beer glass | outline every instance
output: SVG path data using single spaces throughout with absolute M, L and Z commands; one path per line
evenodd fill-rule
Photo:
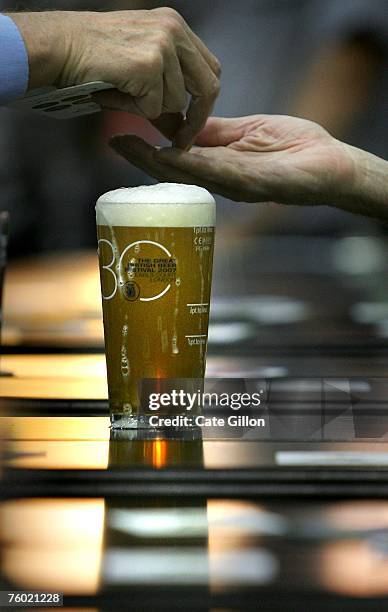
M 140 404 L 139 383 L 144 379 L 203 379 L 205 368 L 214 240 L 215 204 L 213 197 L 206 190 L 195 186 L 163 183 L 158 185 L 119 189 L 100 196 L 96 206 L 98 245 L 103 311 L 105 343 L 111 424 L 113 428 L 149 428 L 148 418 Z

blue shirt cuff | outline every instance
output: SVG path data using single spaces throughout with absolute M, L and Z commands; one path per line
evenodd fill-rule
M 19 30 L 14 22 L 10 17 L 0 14 L 0 105 L 4 105 L 11 102 L 25 94 L 28 88 L 29 70 L 28 56 L 25 44 Z

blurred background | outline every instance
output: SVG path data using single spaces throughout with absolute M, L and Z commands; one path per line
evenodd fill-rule
M 388 13 L 386 0 L 246 0 L 237 4 L 231 0 L 207 0 L 164 2 L 134 0 L 105 2 L 42 0 L 38 2 L 0 2 L 0 10 L 36 10 L 53 9 L 92 10 L 149 9 L 167 5 L 177 9 L 223 64 L 222 89 L 214 113 L 223 116 L 238 116 L 259 113 L 290 114 L 317 121 L 338 138 L 386 158 L 388 151 L 386 104 L 388 88 Z M 295 206 L 236 204 L 219 197 L 210 350 L 221 350 L 224 344 L 256 348 L 332 347 L 346 345 L 352 349 L 382 346 L 388 333 L 388 292 L 385 281 L 387 269 L 387 231 L 383 224 L 327 207 L 306 208 Z M 135 133 L 156 144 L 162 141 L 160 135 L 142 118 L 111 111 L 63 122 L 0 108 L 0 210 L 11 211 L 9 255 L 10 263 L 5 298 L 5 344 L 50 342 L 50 321 L 66 342 L 102 346 L 95 235 L 94 203 L 99 195 L 110 189 L 149 183 L 153 180 L 114 154 L 106 143 L 114 133 Z
M 87 610 L 94 595 L 102 592 L 101 609 L 163 609 L 187 609 L 188 602 L 217 602 L 199 609 L 259 609 L 311 609 L 315 612 L 387 609 L 388 542 L 386 393 L 360 416 L 362 428 L 353 418 L 349 378 L 388 376 L 388 234 L 384 224 L 325 207 L 236 204 L 219 197 L 207 377 L 266 378 L 303 377 L 303 381 L 278 381 L 288 399 L 270 416 L 272 442 L 220 440 L 109 440 L 94 206 L 99 195 L 110 189 L 153 182 L 110 150 L 107 140 L 115 133 L 135 133 L 155 144 L 162 142 L 159 134 L 141 118 L 111 111 L 63 122 L 1 108 L 0 113 L 0 210 L 10 211 L 9 264 L 7 268 L 1 370 L 14 375 L 1 377 L 0 418 L 0 588 L 54 589 L 81 596 L 76 609 Z M 44 0 L 17 3 L 0 0 L 0 10 L 87 10 L 148 9 L 169 5 L 182 13 L 190 26 L 219 58 L 223 66 L 222 90 L 214 113 L 223 116 L 285 113 L 315 120 L 339 138 L 386 158 L 388 153 L 386 105 L 388 89 L 388 0 L 179 0 L 175 2 Z M 277 450 L 332 449 L 339 463 L 314 472 L 308 462 L 306 471 L 277 463 Z M 336 377 L 343 396 L 332 413 L 314 412 L 315 383 L 306 377 Z M 350 451 L 350 470 L 344 474 L 339 454 Z M 310 409 L 321 427 L 312 431 L 306 415 Z M 353 470 L 365 450 L 366 465 L 364 472 Z

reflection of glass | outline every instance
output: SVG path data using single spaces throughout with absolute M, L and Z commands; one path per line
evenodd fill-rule
M 339 529 L 351 531 L 360 530 L 359 536 L 345 541 L 332 541 L 323 546 L 319 554 L 319 573 L 321 584 L 330 591 L 353 597 L 388 596 L 388 550 L 386 545 L 388 533 L 388 503 L 384 500 L 353 501 L 353 500 L 330 505 L 322 514 L 323 520 L 329 525 Z
M 163 587 L 174 585 L 206 585 L 208 581 L 207 520 L 206 501 L 180 497 L 172 499 L 161 498 L 141 499 L 111 498 L 106 500 L 106 513 L 104 539 L 105 551 L 103 570 L 103 580 L 105 588 L 120 588 L 131 585 L 149 585 Z
M 157 438 L 138 436 L 138 432 L 130 432 L 127 430 L 111 430 L 111 438 L 109 444 L 109 467 L 134 467 L 145 466 L 158 469 L 174 466 L 192 466 L 199 467 L 203 466 L 203 443 L 202 438 L 194 439 L 177 439 Z
M 253 502 L 237 500 L 216 500 L 207 501 L 208 533 L 209 574 L 209 583 L 212 590 L 218 591 L 229 585 L 252 586 L 264 585 L 272 582 L 276 579 L 279 569 L 277 560 L 270 550 L 262 546 L 261 536 L 270 533 L 275 536 L 279 528 L 279 520 L 277 515 L 268 512 L 260 506 Z
M 127 499 L 108 499 L 106 503 L 106 516 L 104 542 L 106 547 L 104 559 L 103 573 L 104 587 L 109 588 L 137 585 L 167 586 L 172 585 L 195 585 L 209 587 L 214 592 L 238 586 L 253 586 L 266 585 L 276 579 L 278 568 L 277 560 L 270 551 L 257 544 L 250 533 L 251 520 L 262 522 L 263 510 L 252 503 L 218 500 L 208 500 L 184 498 L 139 500 Z
M 103 499 L 27 499 L 3 502 L 0 506 L 0 524 L 2 533 L 6 535 L 7 545 L 2 545 L 1 564 L 2 573 L 10 584 L 18 588 L 93 595 L 97 593 L 100 585 L 100 574 L 102 558 L 103 534 L 105 506 Z

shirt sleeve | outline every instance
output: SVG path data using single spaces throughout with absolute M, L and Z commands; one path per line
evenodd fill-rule
M 12 19 L 6 15 L 0 14 L 0 106 L 5 105 L 24 95 L 28 87 L 29 69 L 28 55 L 21 33 Z

